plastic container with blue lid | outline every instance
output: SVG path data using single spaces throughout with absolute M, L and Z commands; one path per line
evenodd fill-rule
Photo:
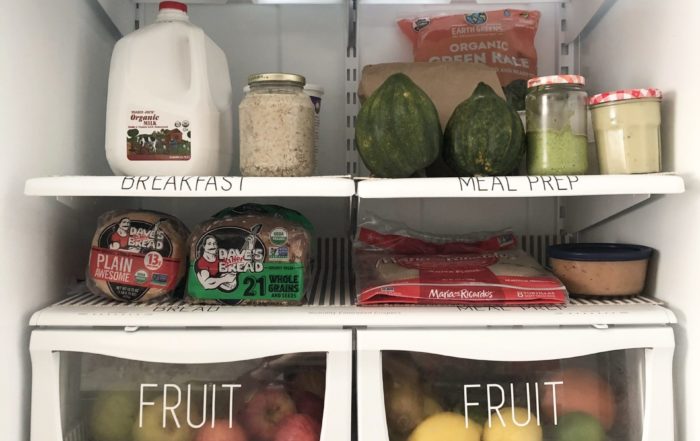
M 605 296 L 631 296 L 640 294 L 644 289 L 649 259 L 653 253 L 653 249 L 641 245 L 606 243 L 577 243 L 575 244 L 562 244 L 549 246 L 547 251 L 549 264 L 554 274 L 559 277 L 572 295 Z

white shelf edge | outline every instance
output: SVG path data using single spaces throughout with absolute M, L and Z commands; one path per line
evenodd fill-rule
M 632 175 L 532 176 L 386 179 L 363 178 L 358 179 L 356 192 L 354 180 L 348 176 L 308 177 L 285 178 L 281 177 L 236 177 L 222 176 L 172 177 L 150 176 L 135 177 L 99 176 L 63 176 L 32 178 L 25 182 L 25 194 L 29 196 L 77 197 L 84 196 L 163 197 L 349 197 L 356 194 L 361 198 L 372 199 L 393 198 L 536 197 L 569 196 L 590 196 L 682 193 L 685 189 L 683 178 L 674 174 L 658 174 Z
M 580 196 L 593 196 L 635 194 L 674 194 L 684 192 L 685 188 L 683 178 L 677 175 L 668 173 L 637 175 L 589 175 L 567 176 L 520 176 L 441 178 L 376 179 L 372 178 L 359 180 L 357 193 L 360 198 L 370 199 L 393 198 L 470 198 Z
M 82 196 L 151 197 L 352 197 L 355 193 L 355 182 L 348 176 L 312 177 L 296 177 L 292 178 L 270 177 L 192 176 L 194 177 L 162 176 L 121 177 L 117 176 L 58 176 L 28 179 L 25 184 L 25 194 L 29 196 L 78 197 Z
M 194 305 L 176 301 L 141 305 L 102 301 L 98 298 L 84 294 L 82 300 L 76 304 L 66 301 L 34 313 L 29 324 L 35 327 L 86 327 L 191 328 L 202 327 L 241 328 L 279 327 L 328 328 L 357 327 L 384 328 L 481 328 L 493 326 L 515 326 L 540 327 L 617 325 L 622 326 L 661 326 L 677 323 L 674 314 L 663 306 L 650 301 L 631 304 L 619 303 L 603 304 L 593 301 L 588 304 L 505 307 L 465 306 L 461 307 L 425 306 L 357 306 L 353 305 L 257 306 Z

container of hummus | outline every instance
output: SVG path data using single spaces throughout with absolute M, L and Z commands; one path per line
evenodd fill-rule
M 661 161 L 660 102 L 663 94 L 657 89 L 626 89 L 594 95 L 589 101 L 598 154 L 600 170 L 602 174 L 625 174 L 661 172 Z
M 643 291 L 645 284 L 648 262 L 653 250 L 649 247 L 638 245 L 606 243 L 580 243 L 553 245 L 548 247 L 548 261 L 552 271 L 564 284 L 571 295 L 610 296 L 627 296 L 638 295 Z

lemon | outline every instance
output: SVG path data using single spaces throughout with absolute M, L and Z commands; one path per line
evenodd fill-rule
M 514 407 L 511 414 L 510 409 L 505 409 L 500 412 L 503 418 L 504 425 L 498 417 L 492 414 L 490 428 L 487 421 L 484 427 L 484 434 L 483 441 L 542 441 L 543 436 L 541 427 L 537 425 L 536 418 L 525 409 L 518 407 Z M 514 420 L 521 424 L 528 420 L 529 416 L 529 421 L 527 425 L 522 427 L 516 424 Z
M 469 420 L 468 427 L 466 427 L 465 417 L 461 414 L 449 412 L 442 412 L 433 415 L 421 422 L 412 433 L 407 441 L 479 441 L 481 437 L 482 427 L 476 422 Z

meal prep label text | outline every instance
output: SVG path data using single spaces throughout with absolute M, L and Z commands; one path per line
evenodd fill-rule
M 579 176 L 532 176 L 518 177 L 494 176 L 492 177 L 462 177 L 458 178 L 460 191 L 465 192 L 512 192 L 525 191 L 529 192 L 536 191 L 550 192 L 573 191 L 579 180 Z

